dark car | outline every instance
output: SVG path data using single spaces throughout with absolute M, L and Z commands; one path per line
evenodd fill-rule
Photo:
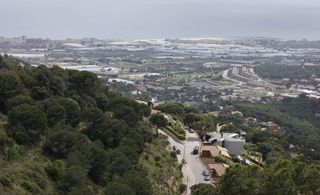
M 211 179 L 209 172 L 210 171 L 204 170 L 203 169 L 202 175 L 204 175 L 204 180 L 206 181 L 210 181 Z
M 203 170 L 202 174 L 205 176 L 209 176 L 209 172 L 207 170 Z
M 193 149 L 193 154 L 198 154 L 199 152 L 199 146 L 195 146 Z
M 188 133 L 194 133 L 194 130 L 190 128 L 188 131 L 190 132 Z
M 209 175 L 205 175 L 207 176 L 204 176 L 204 180 L 206 181 L 210 181 L 211 179 Z

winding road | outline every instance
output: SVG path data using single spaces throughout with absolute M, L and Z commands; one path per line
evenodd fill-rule
M 183 143 L 179 143 L 172 138 L 164 132 L 163 131 L 159 129 L 159 133 L 167 135 L 171 146 L 174 146 L 181 151 L 181 154 L 177 156 L 180 163 L 182 163 L 182 159 L 184 158 L 186 162 L 183 166 L 182 168 L 183 176 L 183 181 L 188 187 L 188 189 L 187 194 L 191 194 L 191 190 L 189 188 L 194 185 L 196 184 L 203 183 L 210 183 L 210 181 L 206 181 L 205 182 L 204 177 L 202 174 L 203 170 L 207 170 L 206 166 L 203 163 L 200 159 L 200 158 L 199 154 L 195 155 L 192 153 L 195 146 L 199 146 L 200 149 L 200 142 L 198 137 L 196 133 L 190 133 L 186 130 L 186 135 L 187 139 Z

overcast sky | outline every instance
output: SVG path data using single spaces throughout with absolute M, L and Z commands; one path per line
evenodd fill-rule
M 300 39 L 304 38 L 320 40 L 320 0 L 0 0 L 0 36 L 15 36 L 26 35 L 32 37 L 64 38 L 69 37 L 95 37 L 107 39 L 112 38 L 162 38 L 195 37 L 236 36 L 247 36 L 276 37 L 288 39 Z

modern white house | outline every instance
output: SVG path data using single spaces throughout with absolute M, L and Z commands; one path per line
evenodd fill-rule
M 228 149 L 230 155 L 242 155 L 243 151 L 243 148 L 245 143 L 245 139 L 238 134 L 236 133 L 223 133 L 211 132 L 207 132 L 203 139 L 205 141 L 202 143 L 207 144 L 212 144 L 220 146 L 225 148 Z

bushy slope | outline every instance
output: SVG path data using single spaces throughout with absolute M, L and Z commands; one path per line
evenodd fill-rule
M 111 90 L 94 74 L 87 72 L 81 72 L 73 70 L 64 70 L 56 66 L 50 69 L 44 66 L 32 68 L 9 56 L 0 56 L 0 110 L 1 114 L 0 121 L 0 155 L 1 159 L 0 168 L 0 193 L 17 194 L 135 194 L 143 195 L 153 193 L 148 170 L 139 162 L 140 156 L 143 152 L 146 144 L 153 140 L 152 128 L 147 121 L 143 122 L 143 118 L 149 116 L 150 110 L 147 106 L 140 104 L 133 100 L 123 97 L 117 92 Z
M 287 147 L 290 143 L 296 145 L 300 147 L 300 151 L 304 156 L 304 160 L 320 160 L 320 145 L 319 141 L 320 137 L 320 121 L 319 123 L 320 101 L 318 100 L 309 98 L 302 96 L 298 98 L 286 98 L 281 102 L 277 103 L 261 104 L 242 104 L 238 105 L 238 109 L 244 112 L 245 116 L 250 116 L 258 118 L 264 121 L 274 121 L 281 126 L 285 136 L 282 136 L 285 140 Z M 282 142 L 279 139 L 278 142 Z

